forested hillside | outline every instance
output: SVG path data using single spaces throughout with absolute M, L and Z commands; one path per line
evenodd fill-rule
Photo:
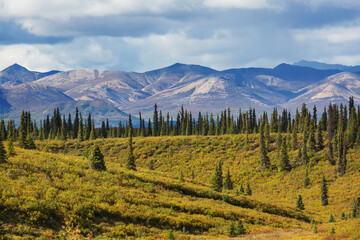
M 83 117 L 80 113 L 64 118 L 56 108 L 53 115 L 39 122 L 32 120 L 30 112 L 23 112 L 19 128 L 12 121 L 0 123 L 0 131 L 3 141 L 0 145 L 0 233 L 4 239 L 138 239 L 197 239 L 216 238 L 273 239 L 356 239 L 360 237 L 360 189 L 358 183 L 360 179 L 360 138 L 358 132 L 360 120 L 359 110 L 351 98 L 347 106 L 331 104 L 319 117 L 316 108 L 309 110 L 304 104 L 293 118 L 288 111 L 266 113 L 256 117 L 254 108 L 234 116 L 229 108 L 218 115 L 199 113 L 196 121 L 191 112 L 181 109 L 174 121 L 169 114 L 163 114 L 155 107 L 152 120 L 146 121 L 140 116 L 141 122 L 139 127 L 133 128 L 131 119 L 114 127 L 104 121 L 101 127 L 95 127 L 91 116 Z

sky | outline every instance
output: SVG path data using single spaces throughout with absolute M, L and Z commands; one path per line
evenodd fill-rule
M 142 72 L 168 66 L 177 62 L 203 65 L 219 70 L 243 67 L 273 67 L 283 62 L 292 63 L 303 59 L 350 65 L 360 65 L 360 0 L 354 0 L 49 0 L 0 0 L 0 70 L 16 63 L 36 71 L 67 70 L 79 68 L 89 68 L 103 70 L 118 70 Z

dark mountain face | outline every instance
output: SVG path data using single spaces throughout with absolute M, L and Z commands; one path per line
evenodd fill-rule
M 60 71 L 52 71 L 44 73 L 30 71 L 23 67 L 17 64 L 14 64 L 0 72 L 0 84 L 2 84 L 8 82 L 32 82 L 38 79 L 54 74 L 58 73 Z
M 37 116 L 41 116 L 51 108 L 57 106 L 66 112 L 72 112 L 71 108 L 77 106 L 87 112 L 92 112 L 96 120 L 108 118 L 125 120 L 128 116 L 124 112 L 137 115 L 140 110 L 146 118 L 152 115 L 153 104 L 157 103 L 162 110 L 176 113 L 181 105 L 190 110 L 216 113 L 228 107 L 235 109 L 241 109 L 255 108 L 260 111 L 272 109 L 274 107 L 295 108 L 301 106 L 302 102 L 319 105 L 326 104 L 330 101 L 347 101 L 349 95 L 355 95 L 355 101 L 360 101 L 360 92 L 359 75 L 353 73 L 349 74 L 337 69 L 327 69 L 323 70 L 304 66 L 281 64 L 274 68 L 243 68 L 220 71 L 197 65 L 189 65 L 177 63 L 168 67 L 142 73 L 117 71 L 104 71 L 88 69 L 80 69 L 62 72 L 54 71 L 45 73 L 33 72 L 19 65 L 15 64 L 0 72 L 0 113 L 2 117 L 16 117 L 23 109 L 30 110 Z

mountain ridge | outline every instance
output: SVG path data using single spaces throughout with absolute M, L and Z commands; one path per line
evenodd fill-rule
M 0 114 L 1 118 L 17 117 L 22 109 L 34 111 L 36 116 L 43 117 L 43 112 L 51 105 L 67 106 L 93 102 L 93 106 L 102 107 L 108 111 L 98 111 L 96 118 L 99 121 L 110 115 L 114 125 L 117 116 L 120 120 L 125 120 L 128 114 L 137 114 L 140 110 L 145 117 L 151 117 L 153 106 L 156 102 L 160 108 L 173 114 L 177 112 L 181 105 L 192 111 L 212 112 L 216 113 L 228 107 L 235 109 L 241 109 L 255 108 L 259 111 L 272 109 L 273 107 L 286 108 L 292 111 L 304 102 L 309 104 L 326 105 L 329 101 L 342 102 L 351 94 L 355 95 L 355 100 L 360 102 L 360 88 L 355 87 L 348 82 L 359 80 L 359 74 L 352 72 L 348 73 L 338 69 L 317 69 L 313 67 L 282 63 L 273 68 L 235 68 L 220 71 L 199 65 L 176 63 L 167 67 L 141 73 L 135 72 L 113 71 L 90 69 L 77 69 L 66 71 L 52 71 L 43 73 L 31 71 L 17 64 L 12 65 L 0 72 L 0 89 L 1 93 L 0 106 Z M 321 89 L 326 90 L 326 94 L 320 94 Z M 85 107 L 87 115 L 91 108 Z

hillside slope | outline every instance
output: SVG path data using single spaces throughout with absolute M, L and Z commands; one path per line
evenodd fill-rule
M 10 237 L 21 236 L 32 238 L 46 235 L 52 238 L 62 236 L 67 239 L 90 235 L 99 239 L 112 239 L 129 237 L 138 238 L 146 236 L 150 239 L 167 238 L 170 230 L 180 239 L 226 238 L 230 222 L 240 219 L 244 222 L 247 233 L 244 239 L 272 239 L 276 236 L 286 238 L 319 239 L 330 236 L 329 231 L 334 226 L 336 235 L 344 239 L 358 237 L 360 233 L 358 227 L 359 219 L 340 220 L 341 212 L 349 213 L 353 199 L 359 195 L 360 168 L 359 153 L 353 150 L 348 151 L 348 172 L 341 178 L 336 177 L 336 168 L 328 165 L 324 151 L 310 153 L 309 175 L 311 182 L 309 187 L 303 187 L 303 183 L 306 167 L 297 163 L 297 151 L 290 151 L 289 155 L 294 169 L 287 173 L 278 172 L 276 167 L 271 170 L 258 172 L 259 153 L 257 139 L 258 135 L 249 135 L 249 150 L 244 145 L 245 135 L 225 135 L 218 136 L 163 137 L 134 138 L 135 155 L 138 171 L 128 171 L 124 167 L 127 151 L 127 139 L 99 139 L 94 141 L 100 146 L 105 157 L 107 171 L 99 172 L 89 169 L 88 161 L 85 157 L 93 141 L 82 142 L 79 148 L 75 148 L 77 142 L 44 141 L 36 142 L 39 151 L 17 149 L 18 156 L 9 159 L 8 163 L 0 165 L 1 191 L 1 224 L 0 231 Z M 229 169 L 235 185 L 235 190 L 225 190 L 221 193 L 214 192 L 210 186 L 215 164 L 220 158 L 224 163 L 223 168 L 225 172 Z M 329 182 L 329 206 L 323 207 L 320 200 L 320 177 L 323 172 Z M 236 194 L 236 190 L 242 183 L 245 187 L 249 182 L 253 195 Z M 300 194 L 304 197 L 305 211 L 295 209 L 296 198 Z M 271 147 L 270 158 L 273 166 L 277 165 L 277 152 Z M 314 234 L 310 230 L 310 220 L 317 221 L 318 233 Z M 331 213 L 335 216 L 335 223 L 327 223 Z M 154 171 L 147 168 L 151 159 L 154 163 Z M 181 170 L 185 177 L 184 183 L 178 179 Z

